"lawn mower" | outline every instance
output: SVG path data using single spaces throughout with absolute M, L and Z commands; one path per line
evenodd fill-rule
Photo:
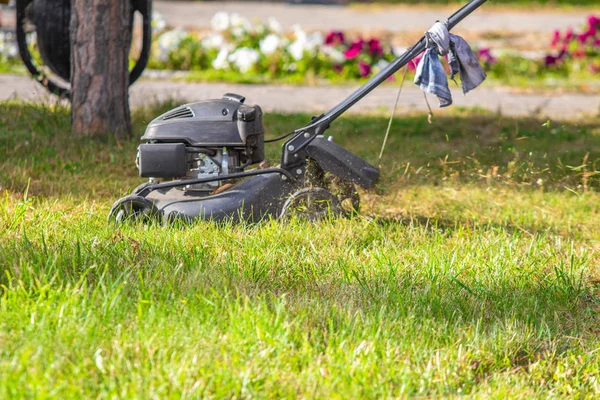
M 148 178 L 147 182 L 136 188 L 132 194 L 117 201 L 110 211 L 109 218 L 119 223 L 131 220 L 191 221 L 198 220 L 229 221 L 257 221 L 267 218 L 286 218 L 294 215 L 311 220 L 351 213 L 359 208 L 359 199 L 355 185 L 367 189 L 375 185 L 380 170 L 323 135 L 333 121 L 426 49 L 427 41 L 425 36 L 418 42 L 343 101 L 326 113 L 312 119 L 310 123 L 282 137 L 289 139 L 283 144 L 280 165 L 272 168 L 264 161 L 265 131 L 263 125 L 263 113 L 259 106 L 245 104 L 245 97 L 235 94 L 225 94 L 221 99 L 201 101 L 180 106 L 158 117 L 148 125 L 139 147 L 136 162 L 141 177 Z M 448 19 L 448 30 L 452 28 L 487 0 L 471 0 Z

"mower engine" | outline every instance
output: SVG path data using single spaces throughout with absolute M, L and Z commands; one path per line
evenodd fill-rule
M 235 94 L 225 94 L 222 99 L 202 101 L 181 106 L 161 115 L 149 124 L 142 139 L 144 143 L 139 146 L 136 163 L 141 177 L 148 178 L 152 184 L 167 180 L 188 180 L 206 178 L 217 178 L 221 175 L 243 172 L 246 167 L 264 161 L 264 131 L 261 107 L 244 105 L 245 98 Z M 181 188 L 182 191 L 212 193 L 222 184 L 218 179 L 206 182 L 186 185 Z

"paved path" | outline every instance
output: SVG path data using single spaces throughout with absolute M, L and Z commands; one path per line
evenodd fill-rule
M 446 18 L 454 11 L 454 7 L 443 6 L 439 7 L 423 7 L 407 6 L 381 7 L 370 5 L 351 7 L 312 5 L 296 5 L 281 3 L 226 1 L 203 2 L 175 1 L 164 1 L 156 0 L 153 7 L 165 16 L 169 25 L 200 29 L 209 28 L 212 16 L 219 11 L 236 12 L 248 18 L 257 18 L 265 21 L 270 17 L 275 17 L 287 30 L 294 24 L 299 24 L 309 30 L 352 29 L 368 31 L 375 30 L 382 30 L 398 32 L 407 31 L 426 31 L 436 20 Z M 545 33 L 558 29 L 564 29 L 570 26 L 577 27 L 583 23 L 589 12 L 547 11 L 516 10 L 500 11 L 496 8 L 488 8 L 484 6 L 472 15 L 456 30 L 488 31 L 538 32 Z M 7 24 L 13 24 L 13 11 L 6 11 L 3 20 Z
M 154 8 L 165 16 L 169 24 L 179 26 L 202 28 L 210 27 L 210 20 L 214 14 L 220 11 L 235 12 L 252 19 L 257 18 L 265 21 L 270 17 L 276 18 L 283 26 L 288 28 L 295 24 L 299 24 L 308 30 L 347 29 L 399 31 L 426 31 L 437 19 L 445 19 L 454 11 L 453 7 L 438 7 L 440 8 L 405 6 L 384 7 L 370 6 L 350 7 L 311 5 L 295 5 L 282 3 L 236 2 L 221 1 L 213 2 L 187 2 L 155 1 Z M 494 31 L 498 30 L 540 32 L 551 32 L 555 29 L 563 29 L 570 26 L 576 27 L 582 24 L 589 13 L 585 12 L 575 12 L 571 13 L 544 11 L 513 11 L 505 12 L 487 9 L 483 7 L 470 16 L 461 28 L 477 31 Z
M 276 85 L 252 85 L 217 83 L 192 83 L 151 80 L 142 80 L 133 85 L 131 93 L 131 102 L 134 107 L 157 101 L 173 99 L 184 102 L 212 98 L 220 98 L 224 93 L 233 92 L 247 96 L 249 103 L 259 104 L 267 111 L 320 113 L 327 110 L 352 93 L 355 87 L 322 86 L 318 87 L 300 87 Z M 479 107 L 511 116 L 537 115 L 559 119 L 572 118 L 582 114 L 600 115 L 600 95 L 564 94 L 560 95 L 524 94 L 514 93 L 506 89 L 482 87 L 464 97 L 458 88 L 453 90 L 455 106 Z M 55 101 L 35 82 L 24 76 L 0 75 L 0 101 L 16 97 L 23 99 L 45 101 Z M 370 112 L 388 110 L 392 107 L 397 93 L 397 87 L 379 87 L 350 110 L 354 112 Z M 427 111 L 421 91 L 408 82 L 402 94 L 399 108 L 399 112 L 420 111 Z M 430 98 L 431 107 L 437 107 L 437 99 Z M 435 113 L 446 112 L 436 108 Z

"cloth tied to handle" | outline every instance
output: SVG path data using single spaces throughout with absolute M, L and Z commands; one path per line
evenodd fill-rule
M 446 107 L 452 105 L 452 96 L 448 86 L 448 80 L 439 56 L 446 56 L 451 70 L 451 79 L 455 80 L 455 75 L 460 75 L 464 95 L 477 87 L 486 79 L 486 75 L 477 58 L 469 45 L 462 37 L 449 33 L 448 28 L 448 21 L 441 22 L 437 21 L 425 35 L 427 43 L 427 48 L 416 69 L 415 84 L 419 85 L 422 91 L 436 95 L 439 100 L 439 107 Z

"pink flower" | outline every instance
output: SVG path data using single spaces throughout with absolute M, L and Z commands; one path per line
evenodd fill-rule
M 408 63 L 408 67 L 410 71 L 416 71 L 418 65 L 423 56 L 424 52 L 423 52 L 413 59 L 412 61 Z
M 553 38 L 551 42 L 551 46 L 554 48 L 557 45 L 561 38 L 559 30 L 555 30 L 553 34 Z
M 566 43 L 562 43 L 560 50 L 561 57 L 566 53 L 568 48 L 568 44 Z
M 568 41 L 572 40 L 574 37 L 573 29 L 571 27 L 567 29 L 565 37 L 565 40 Z
M 369 76 L 371 72 L 371 66 L 365 62 L 363 61 L 359 61 L 358 64 L 359 72 L 360 76 L 364 78 Z
M 497 59 L 491 54 L 491 50 L 488 48 L 483 48 L 479 50 L 478 55 L 478 59 L 485 63 L 486 64 L 490 65 L 496 63 Z
M 384 52 L 383 48 L 380 41 L 376 39 L 371 39 L 368 43 L 369 47 L 369 51 L 371 55 L 376 56 L 382 56 Z
M 595 27 L 593 26 L 599 25 L 600 27 L 600 16 L 590 15 L 588 18 L 588 23 L 590 27 Z
M 360 49 L 356 47 L 352 47 L 345 52 L 344 55 L 347 59 L 353 59 L 357 57 L 360 52 Z
M 357 57 L 360 53 L 362 51 L 364 44 L 364 40 L 360 39 L 358 40 L 353 41 L 348 49 L 344 54 L 347 59 L 353 59 Z
M 326 36 L 325 40 L 325 44 L 331 46 L 335 46 L 343 44 L 345 41 L 345 37 L 343 32 L 339 31 L 332 31 Z
M 587 31 L 582 34 L 578 36 L 578 38 L 581 44 L 586 44 L 587 40 L 591 38 L 595 38 L 598 31 L 595 25 L 590 25 L 590 26 Z

